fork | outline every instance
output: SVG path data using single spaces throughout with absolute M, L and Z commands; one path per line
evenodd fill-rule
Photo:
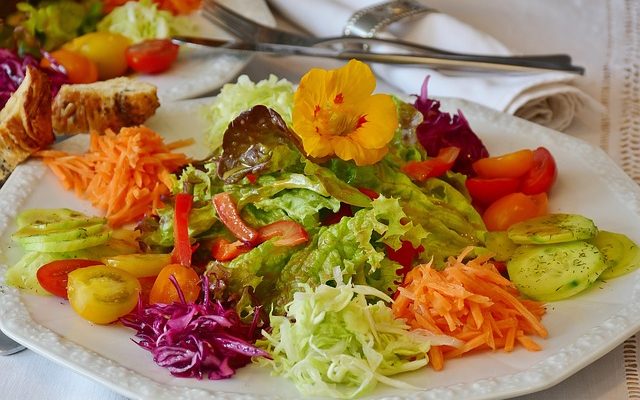
M 368 48 L 372 45 L 382 44 L 413 51 L 421 55 L 428 55 L 443 56 L 462 61 L 477 61 L 482 62 L 511 64 L 528 61 L 547 64 L 549 68 L 566 69 L 571 66 L 571 57 L 565 54 L 560 54 L 525 56 L 499 56 L 475 55 L 452 52 L 415 43 L 394 39 L 371 37 L 347 36 L 323 37 L 312 37 L 273 28 L 257 23 L 222 5 L 217 0 L 204 0 L 202 10 L 204 17 L 219 26 L 232 35 L 247 42 L 254 42 L 314 47 L 319 46 L 330 46 L 339 44 L 345 47 L 352 47 L 357 45 L 359 49 Z

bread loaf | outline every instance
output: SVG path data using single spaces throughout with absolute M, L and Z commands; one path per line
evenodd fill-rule
M 95 130 L 101 133 L 108 129 L 118 132 L 122 127 L 141 125 L 154 114 L 159 105 L 156 86 L 126 77 L 120 77 L 113 79 L 87 84 L 63 85 L 53 102 L 52 113 L 53 129 L 58 134 L 69 134 L 88 133 Z
M 37 151 L 50 145 L 54 140 L 51 118 L 51 98 L 50 83 L 46 74 L 34 67 L 28 65 L 25 77 L 18 88 L 12 95 L 0 113 L 0 182 L 7 178 L 16 166 Z

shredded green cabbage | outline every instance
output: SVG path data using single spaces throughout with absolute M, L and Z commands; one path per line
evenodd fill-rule
M 384 293 L 368 286 L 340 284 L 336 287 L 321 285 L 313 289 L 307 285 L 303 285 L 303 290 L 295 294 L 293 300 L 287 307 L 287 317 L 271 315 L 272 333 L 262 332 L 266 339 L 258 343 L 271 353 L 273 360 L 259 360 L 258 363 L 271 365 L 274 373 L 285 376 L 293 381 L 300 392 L 306 395 L 327 396 L 338 398 L 353 398 L 373 389 L 379 382 L 405 389 L 414 387 L 402 381 L 387 377 L 403 372 L 416 370 L 426 365 L 428 361 L 426 354 L 430 347 L 429 340 L 415 332 L 410 332 L 403 320 L 395 319 L 390 308 L 382 301 L 368 305 L 365 296 L 391 301 Z
M 196 30 L 194 25 L 189 22 L 185 17 L 177 16 L 173 16 L 169 11 L 163 10 L 159 10 L 157 4 L 150 0 L 142 0 L 138 1 L 130 1 L 121 6 L 115 8 L 97 26 L 98 31 L 107 31 L 121 34 L 131 39 L 134 44 L 149 39 L 161 39 L 168 38 L 174 35 L 192 34 Z
M 252 82 L 248 76 L 242 74 L 234 84 L 228 83 L 223 86 L 220 93 L 211 105 L 206 107 L 205 114 L 210 126 L 208 134 L 208 142 L 212 150 L 218 148 L 222 143 L 223 136 L 230 122 L 240 114 L 256 105 L 264 105 L 275 110 L 289 126 L 291 122 L 291 112 L 293 101 L 293 85 L 285 79 L 279 79 L 274 75 L 270 75 L 268 79 L 262 80 L 256 83 Z

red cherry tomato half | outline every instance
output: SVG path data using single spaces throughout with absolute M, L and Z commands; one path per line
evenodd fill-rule
M 539 216 L 544 215 L 548 213 L 548 200 L 545 192 L 535 195 L 526 195 L 520 192 L 516 192 L 505 196 L 497 200 L 486 209 L 483 215 L 483 219 L 488 230 L 491 231 L 501 231 L 505 230 L 513 224 Z
M 520 187 L 520 180 L 513 178 L 470 178 L 466 180 L 465 184 L 473 200 L 481 206 L 487 206 L 502 197 L 518 191 Z
M 557 170 L 556 163 L 551 153 L 545 147 L 539 147 L 533 152 L 534 164 L 533 168 L 528 173 L 523 176 L 521 191 L 526 194 L 536 194 L 544 192 L 548 192 L 557 179 Z
M 162 72 L 166 70 L 171 66 L 178 56 L 179 46 L 173 43 L 168 39 L 153 39 L 138 43 L 127 48 L 126 53 L 126 57 L 127 63 L 134 71 L 149 74 L 154 74 Z
M 305 243 L 309 240 L 309 236 L 303 226 L 296 222 L 284 220 L 285 221 L 278 221 L 262 227 L 259 230 L 260 241 L 264 241 L 273 238 L 277 237 L 280 238 L 273 243 L 277 246 L 294 246 Z
M 441 149 L 436 157 L 421 161 L 414 161 L 408 163 L 402 167 L 402 171 L 412 179 L 418 181 L 423 181 L 429 178 L 441 176 L 446 172 L 451 169 L 460 152 L 460 148 L 451 146 L 453 147 L 446 147 Z
M 71 271 L 81 268 L 96 265 L 102 265 L 103 263 L 95 260 L 81 259 L 66 259 L 53 261 L 44 265 L 39 268 L 36 274 L 37 279 L 41 286 L 51 294 L 67 299 L 68 297 L 67 293 L 68 275 Z
M 528 149 L 521 150 L 494 157 L 489 157 L 477 160 L 472 165 L 473 168 L 480 178 L 517 178 L 522 176 L 528 172 L 534 165 L 533 155 L 533 151 Z

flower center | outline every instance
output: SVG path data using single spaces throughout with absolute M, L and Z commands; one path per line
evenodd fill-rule
M 343 104 L 344 100 L 340 92 L 333 100 L 322 105 L 316 105 L 314 112 L 315 129 L 318 134 L 323 135 L 329 135 L 344 136 L 349 134 L 362 125 L 366 121 L 364 116 L 359 115 L 349 107 Z

